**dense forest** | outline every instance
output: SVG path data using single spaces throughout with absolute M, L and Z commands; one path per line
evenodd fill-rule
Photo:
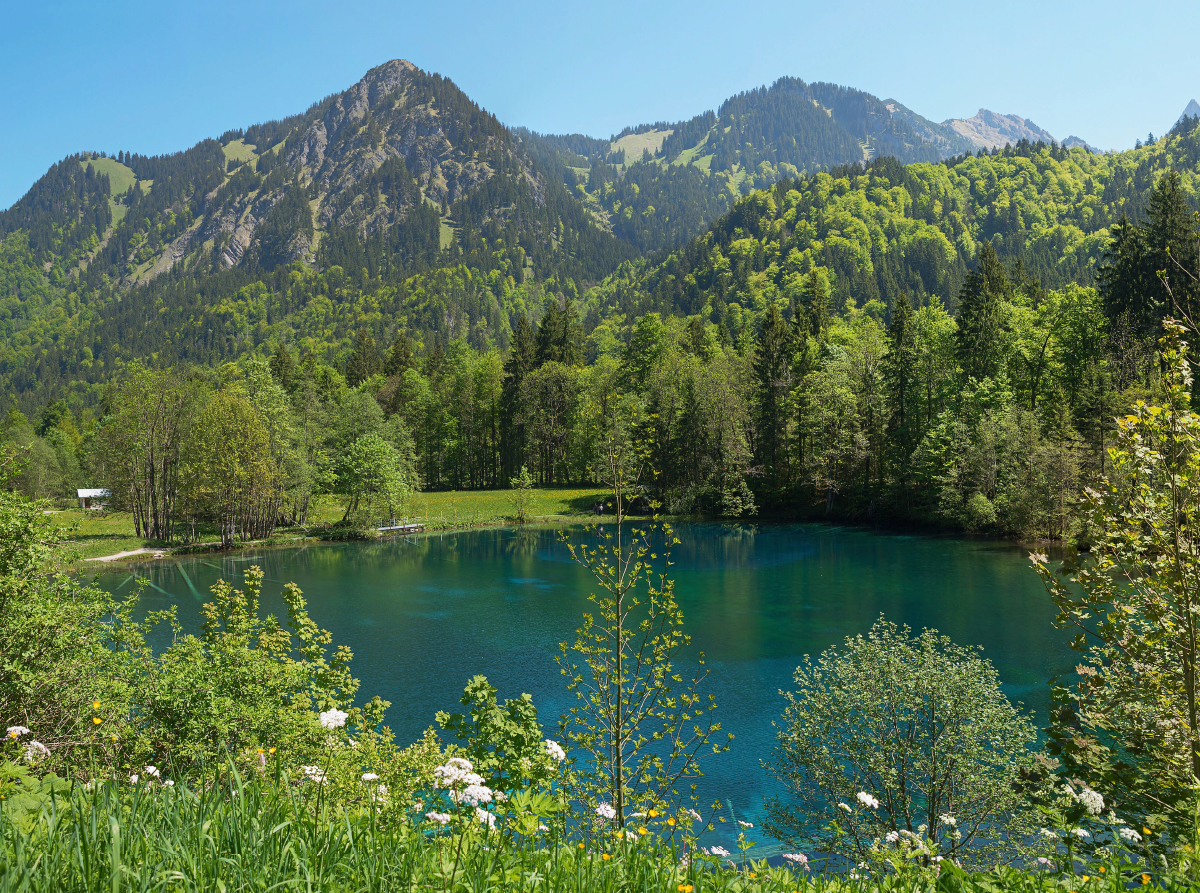
M 852 90 L 785 79 L 681 125 L 651 124 L 605 140 L 507 130 L 443 78 L 392 62 L 302 115 L 229 133 L 169 157 L 87 154 L 59 163 L 0 220 L 0 381 L 11 398 L 3 436 L 31 456 L 20 485 L 34 495 L 120 478 L 112 436 L 151 377 L 176 398 L 168 414 L 174 460 L 184 468 L 207 413 L 224 413 L 271 444 L 269 462 L 252 475 L 263 487 L 254 529 L 301 520 L 312 494 L 353 490 L 345 457 L 366 436 L 396 489 L 502 487 L 524 467 L 545 485 L 590 480 L 598 446 L 618 416 L 653 458 L 646 491 L 674 512 L 826 514 L 858 518 L 904 518 L 1022 535 L 1069 536 L 1078 484 L 1101 466 L 1112 417 L 1156 382 L 1151 353 L 1163 316 L 1191 312 L 1196 196 L 1200 128 L 1186 117 L 1165 138 L 1107 155 L 1039 143 L 940 157 L 922 119 L 882 118 L 880 101 Z M 836 165 L 811 146 L 810 109 L 821 115 L 831 147 L 848 132 L 881 148 L 871 161 Z M 178 532 L 212 509 L 175 471 L 160 532 Z M 770 186 L 750 191 L 727 167 L 760 167 Z M 655 137 L 661 145 L 630 159 L 620 141 Z M 738 158 L 693 164 L 700 144 Z

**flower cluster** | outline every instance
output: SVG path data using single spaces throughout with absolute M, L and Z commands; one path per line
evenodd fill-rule
M 878 799 L 872 795 L 864 791 L 860 791 L 856 796 L 859 803 L 866 807 L 877 810 L 880 804 Z
M 806 870 L 812 871 L 807 856 L 797 853 L 784 853 L 782 856 L 784 860 L 795 866 L 803 867 Z
M 616 816 L 616 810 L 610 803 L 600 803 L 595 809 L 596 814 L 601 818 L 607 821 L 613 820 Z
M 559 743 L 551 739 L 545 739 L 545 745 L 548 755 L 557 762 L 561 762 L 565 760 L 566 756 L 565 752 Z
M 484 778 L 473 771 L 473 766 L 469 760 L 459 757 L 452 757 L 445 764 L 434 768 L 435 786 L 448 788 L 458 785 L 468 786 L 473 785 L 483 786 Z
M 348 717 L 348 713 L 335 708 L 319 714 L 319 720 L 321 727 L 329 730 L 340 728 L 344 726 Z
M 319 767 L 311 765 L 305 765 L 300 767 L 304 775 L 307 779 L 319 784 L 324 784 L 326 781 L 326 772 Z

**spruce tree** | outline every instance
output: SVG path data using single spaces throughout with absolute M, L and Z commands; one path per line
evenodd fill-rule
M 523 463 L 525 435 L 523 426 L 518 423 L 521 412 L 521 389 L 525 378 L 535 367 L 535 333 L 526 315 L 520 313 L 514 330 L 508 358 L 505 363 L 501 399 L 501 428 L 502 432 L 504 477 L 511 477 L 519 471 Z
M 351 355 L 347 362 L 346 371 L 347 383 L 352 387 L 356 387 L 376 374 L 381 371 L 381 364 L 375 341 L 365 328 L 359 328 Z
M 969 273 L 960 293 L 956 342 L 957 359 L 964 376 L 978 380 L 995 376 L 1001 371 L 1004 327 L 1005 323 L 1003 303 L 1009 292 L 1009 282 L 1003 267 L 990 243 L 985 241 L 981 250 L 978 267 Z
M 1200 237 L 1197 225 L 1197 214 L 1189 208 L 1178 171 L 1171 171 L 1160 178 L 1148 204 L 1145 240 L 1147 255 L 1151 268 L 1146 271 L 1157 279 L 1158 270 L 1165 272 L 1171 295 L 1166 296 L 1166 313 L 1176 317 L 1185 316 L 1195 322 L 1200 303 L 1200 284 L 1197 280 L 1197 241 Z M 1163 294 L 1168 290 L 1159 280 L 1152 284 Z
M 281 343 L 272 356 L 269 365 L 271 373 L 276 382 L 289 393 L 293 391 L 296 383 L 296 372 L 295 363 L 291 353 L 285 344 Z
M 416 368 L 416 363 L 409 338 L 402 329 L 397 334 L 384 365 L 384 373 L 388 376 L 403 375 L 406 370 Z
M 776 305 L 770 304 L 756 346 L 753 363 L 756 391 L 757 428 L 759 432 L 759 457 L 766 469 L 768 478 L 776 489 L 782 486 L 786 477 L 786 457 L 787 399 L 789 391 L 792 342 L 788 327 Z
M 811 334 L 819 339 L 823 336 L 824 331 L 828 328 L 831 312 L 831 299 L 825 278 L 814 268 L 806 276 L 804 282 L 804 311 L 811 328 Z
M 883 373 L 890 414 L 887 425 L 886 434 L 889 457 L 897 483 L 906 488 L 910 477 L 910 458 L 920 439 L 919 406 L 919 390 L 915 382 L 917 357 L 913 311 L 907 294 L 901 294 L 896 300 L 887 334 L 888 353 L 884 361 Z

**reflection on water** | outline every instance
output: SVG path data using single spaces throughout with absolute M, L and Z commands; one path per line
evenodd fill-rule
M 1001 544 L 886 534 L 819 525 L 679 524 L 674 568 L 677 594 L 696 648 L 705 652 L 723 727 L 736 735 L 732 750 L 709 761 L 701 792 L 705 802 L 720 798 L 725 813 L 760 823 L 764 799 L 776 790 L 761 768 L 773 745 L 772 721 L 783 709 L 778 690 L 787 687 L 799 659 L 868 629 L 878 616 L 916 627 L 934 626 L 960 644 L 981 645 L 998 670 L 1008 695 L 1045 717 L 1048 678 L 1071 664 L 1063 637 L 1050 627 L 1054 610 L 1021 550 Z M 282 584 L 294 580 L 304 591 L 312 618 L 355 652 L 353 667 L 365 698 L 377 694 L 393 703 L 387 717 L 400 742 L 415 740 L 440 709 L 454 709 L 468 678 L 485 673 L 507 698 L 530 692 L 551 735 L 568 701 L 554 660 L 560 642 L 571 640 L 591 590 L 589 575 L 572 563 L 555 529 L 504 528 L 405 538 L 377 543 L 327 544 L 225 557 L 205 556 L 139 566 L 135 572 L 148 583 L 141 608 L 148 611 L 176 604 L 185 629 L 199 630 L 199 608 L 216 579 L 239 580 L 252 563 L 261 566 L 267 579 L 262 608 L 283 617 Z M 101 585 L 127 594 L 134 581 L 128 569 L 105 574 Z

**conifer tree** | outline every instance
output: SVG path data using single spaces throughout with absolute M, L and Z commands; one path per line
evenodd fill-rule
M 376 374 L 381 371 L 381 364 L 374 338 L 369 334 L 365 328 L 360 328 L 357 334 L 354 346 L 346 367 L 346 375 L 347 383 L 352 387 L 356 387 Z
M 391 348 L 384 366 L 384 373 L 389 376 L 402 375 L 407 369 L 416 369 L 416 363 L 411 344 L 406 332 L 402 331 L 398 332 Z
M 981 250 L 978 267 L 969 273 L 960 293 L 956 352 L 959 365 L 966 377 L 978 380 L 997 376 L 1003 365 L 1004 300 L 1009 292 L 1008 278 L 991 244 L 985 241 Z
M 280 343 L 271 358 L 269 365 L 272 376 L 278 384 L 290 393 L 294 389 L 296 382 L 296 371 L 295 362 L 286 344 Z
M 515 325 L 509 354 L 504 367 L 504 377 L 501 396 L 501 422 L 503 449 L 502 459 L 505 476 L 513 477 L 522 466 L 525 438 L 524 425 L 519 421 L 522 416 L 521 393 L 524 379 L 535 367 L 535 333 L 526 315 L 520 314 Z
M 891 323 L 887 332 L 888 348 L 883 371 L 890 412 L 886 433 L 891 462 L 898 483 L 903 487 L 908 484 L 910 458 L 920 439 L 918 402 L 920 396 L 915 380 L 917 356 L 913 314 L 908 294 L 901 294 L 893 307 Z
M 756 347 L 753 365 L 756 387 L 758 427 L 760 434 L 760 458 L 771 481 L 778 488 L 786 475 L 786 445 L 787 399 L 790 382 L 791 339 L 788 327 L 777 307 L 773 303 L 768 309 Z

